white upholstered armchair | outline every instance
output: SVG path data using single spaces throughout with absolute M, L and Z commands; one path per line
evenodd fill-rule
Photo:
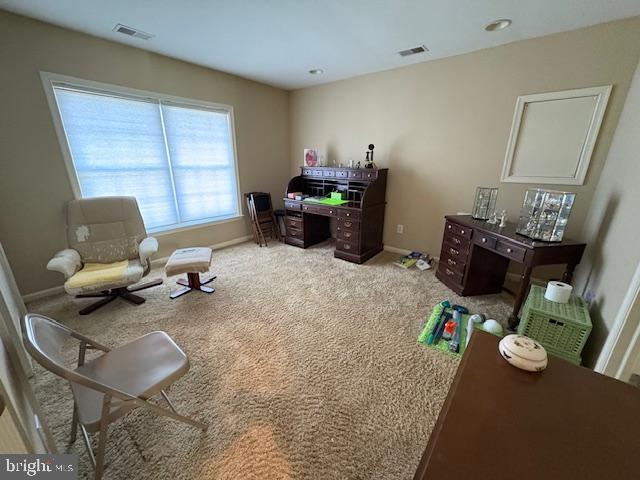
M 82 315 L 88 314 L 119 297 L 138 305 L 145 302 L 145 298 L 131 293 L 162 284 L 162 280 L 157 280 L 133 287 L 129 287 L 137 283 L 149 272 L 151 256 L 158 251 L 158 243 L 155 238 L 147 236 L 143 221 L 135 197 L 97 197 L 70 201 L 67 208 L 67 237 L 69 248 L 59 252 L 48 262 L 47 269 L 62 273 L 66 279 L 64 287 L 67 293 L 78 298 L 102 298 L 78 312 Z

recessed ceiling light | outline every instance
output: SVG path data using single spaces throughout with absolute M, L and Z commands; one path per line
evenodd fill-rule
M 485 30 L 491 32 L 495 31 L 502 30 L 508 27 L 512 24 L 512 20 L 508 19 L 500 19 L 495 21 L 488 24 L 485 28 Z
M 307 72 L 310 74 L 315 75 L 319 75 L 324 73 L 324 71 L 323 69 L 315 68 L 317 69 L 312 69 Z

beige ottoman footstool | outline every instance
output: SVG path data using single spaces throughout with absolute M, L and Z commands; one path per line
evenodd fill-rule
M 167 276 L 180 275 L 178 274 L 187 273 L 187 279 L 180 279 L 176 282 L 183 287 L 171 293 L 170 298 L 174 299 L 187 293 L 193 290 L 198 290 L 207 293 L 213 293 L 215 289 L 206 285 L 217 277 L 211 274 L 200 279 L 200 273 L 205 273 L 209 272 L 212 256 L 212 252 L 211 248 L 201 247 L 195 247 L 175 250 L 166 263 L 165 270 Z

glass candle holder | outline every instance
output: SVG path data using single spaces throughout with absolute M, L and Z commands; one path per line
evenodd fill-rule
M 575 200 L 575 193 L 538 189 L 530 189 L 526 192 L 518 223 L 517 232 L 532 239 L 553 242 L 560 242 L 563 238 L 570 213 Z
M 472 212 L 472 217 L 476 219 L 488 220 L 495 209 L 496 199 L 497 201 L 498 188 L 484 187 L 477 187 L 474 204 Z

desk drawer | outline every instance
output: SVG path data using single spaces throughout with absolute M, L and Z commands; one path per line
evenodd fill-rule
M 464 275 L 464 270 L 466 263 L 466 258 L 457 258 L 451 255 L 442 254 L 440 260 L 444 267 L 448 268 L 459 274 Z
M 336 242 L 336 249 L 342 251 L 357 254 L 359 250 L 358 245 L 352 242 L 344 241 L 345 240 L 338 239 Z
M 348 178 L 357 179 L 361 179 L 362 177 L 362 172 L 358 170 L 353 170 L 355 171 L 349 171 L 348 174 Z
M 467 238 L 461 236 L 447 232 L 446 231 L 444 241 L 449 244 L 460 250 L 465 252 L 468 251 L 470 242 Z
M 302 229 L 303 223 L 303 221 L 301 217 L 287 216 L 286 219 L 286 226 L 289 227 L 297 229 Z
M 303 168 L 302 173 L 303 176 L 313 176 L 313 169 Z
M 299 203 L 295 202 L 291 202 L 285 201 L 285 208 L 291 210 L 299 211 L 302 210 L 302 205 Z
M 337 211 L 340 218 L 354 220 L 359 221 L 361 217 L 361 212 L 357 211 L 341 209 Z
M 320 207 L 320 213 L 327 216 L 337 217 L 338 213 L 338 211 L 335 207 L 331 207 L 323 206 L 325 207 Z
M 463 279 L 463 274 L 457 272 L 445 265 L 439 264 L 438 267 L 438 271 L 444 276 L 449 279 L 453 282 L 460 285 Z
M 344 241 L 349 242 L 353 244 L 359 244 L 359 232 L 357 231 L 340 229 L 337 233 L 338 241 Z
M 474 230 L 470 228 L 462 225 L 456 225 L 456 234 L 464 238 L 469 239 L 471 238 L 473 231 Z
M 338 229 L 353 230 L 359 230 L 361 224 L 357 221 L 350 219 L 339 218 L 338 227 Z
M 523 261 L 526 253 L 526 249 L 515 245 L 509 242 L 506 242 L 502 240 L 497 240 L 496 251 L 500 252 L 505 256 L 511 258 L 516 261 L 521 262 Z
M 323 177 L 335 177 L 336 175 L 336 171 L 334 170 L 324 170 L 323 173 Z
M 348 178 L 348 171 L 346 170 L 336 170 L 335 173 L 335 177 L 340 178 Z
M 445 233 L 456 235 L 463 238 L 470 239 L 474 230 L 462 225 L 447 221 L 445 225 Z
M 304 236 L 304 234 L 303 230 L 287 226 L 286 231 L 287 238 L 288 237 L 297 238 L 295 239 L 303 240 Z
M 313 205 L 308 205 L 304 204 L 303 206 L 302 204 L 302 210 L 303 212 L 314 213 L 319 213 L 321 208 Z
M 362 178 L 368 180 L 373 180 L 377 179 L 377 170 L 373 169 L 369 169 L 367 170 L 362 172 Z
M 495 249 L 497 244 L 497 238 L 479 231 L 474 238 L 474 243 L 483 247 L 490 249 Z
M 318 169 L 316 170 L 312 170 L 312 176 L 321 177 L 323 176 L 323 171 Z
M 441 253 L 441 257 L 444 256 L 448 256 L 453 259 L 458 260 L 462 262 L 466 262 L 467 256 L 467 251 L 464 251 L 456 247 L 447 244 L 443 244 Z

